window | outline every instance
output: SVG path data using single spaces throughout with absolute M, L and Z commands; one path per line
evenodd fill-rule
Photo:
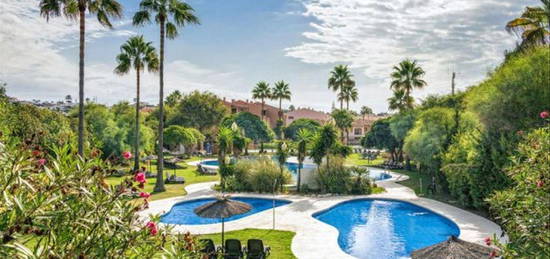
M 354 128 L 354 135 L 362 135 L 362 128 Z

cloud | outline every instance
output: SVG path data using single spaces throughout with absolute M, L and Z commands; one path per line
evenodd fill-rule
M 442 93 L 449 92 L 450 84 L 450 73 L 455 70 L 458 74 L 457 85 L 462 88 L 475 83 L 484 77 L 489 68 L 496 66 L 502 60 L 504 50 L 514 47 L 515 38 L 504 31 L 504 26 L 507 21 L 520 14 L 525 5 L 538 5 L 538 1 L 468 0 L 387 0 L 383 1 L 371 0 L 312 0 L 304 2 L 305 11 L 303 15 L 314 20 L 310 25 L 311 29 L 302 34 L 306 41 L 300 44 L 285 49 L 286 55 L 310 64 L 330 64 L 343 63 L 363 72 L 368 80 L 368 87 L 375 91 L 381 84 L 387 89 L 392 66 L 407 58 L 417 59 L 427 73 L 426 79 L 430 85 L 425 90 L 417 92 L 420 97 L 430 93 Z
M 39 13 L 37 0 L 3 0 L 0 4 L 0 50 L 0 79 L 8 83 L 8 94 L 24 99 L 58 100 L 67 94 L 77 95 L 78 87 L 78 60 L 76 47 L 78 47 L 78 25 L 73 21 L 69 21 L 63 17 L 53 18 L 47 22 Z M 121 76 L 113 74 L 115 63 L 114 58 L 106 61 L 95 61 L 87 60 L 85 70 L 85 97 L 94 98 L 103 103 L 113 103 L 123 100 L 132 100 L 135 95 L 135 74 L 132 72 L 127 75 Z M 231 93 L 231 89 L 223 86 L 233 74 L 204 68 L 184 60 L 174 60 L 165 64 L 165 85 L 167 93 L 176 89 L 186 92 L 192 89 L 210 90 L 219 89 L 218 93 Z M 108 37 L 127 37 L 136 33 L 130 30 L 111 30 L 103 27 L 95 20 L 90 17 L 86 19 L 87 41 L 95 44 Z M 144 100 L 152 102 L 158 102 L 158 75 L 145 73 L 142 77 L 142 95 Z M 129 20 L 113 21 L 115 28 L 123 27 L 130 24 Z M 70 49 L 70 54 L 64 52 Z M 95 54 L 86 52 L 90 56 Z M 234 77 L 232 80 L 238 82 Z

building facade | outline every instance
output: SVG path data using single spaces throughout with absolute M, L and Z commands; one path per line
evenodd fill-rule
M 264 120 L 271 128 L 275 128 L 278 118 L 278 108 L 267 104 L 264 105 L 264 108 L 262 112 L 262 105 L 261 102 L 254 102 L 247 100 L 245 101 L 232 99 L 229 101 L 223 98 L 223 103 L 229 110 L 232 114 L 240 112 L 249 112 L 261 118 L 263 112 Z

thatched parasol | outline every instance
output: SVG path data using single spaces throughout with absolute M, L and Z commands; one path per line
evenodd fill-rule
M 195 214 L 201 217 L 208 218 L 217 218 L 222 220 L 222 248 L 224 244 L 224 219 L 232 216 L 242 214 L 247 212 L 251 210 L 251 206 L 249 204 L 242 202 L 229 199 L 229 196 L 222 196 L 218 197 L 216 201 L 209 203 L 203 205 L 194 209 Z
M 465 241 L 460 239 L 455 236 L 451 236 L 449 239 L 440 243 L 417 250 L 413 251 L 412 255 L 412 259 L 470 259 L 489 258 L 491 253 L 491 252 L 495 250 L 489 247 L 478 244 Z

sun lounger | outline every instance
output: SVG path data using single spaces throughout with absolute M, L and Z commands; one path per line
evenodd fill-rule
M 247 242 L 247 246 L 245 249 L 246 258 L 249 259 L 264 259 L 268 256 L 270 252 L 270 248 L 268 247 L 264 247 L 263 241 L 258 239 L 249 239 Z
M 202 246 L 202 248 L 200 251 L 202 255 L 204 255 L 205 256 L 201 258 L 213 259 L 216 259 L 217 257 L 217 252 L 216 248 L 212 239 L 200 239 L 199 241 Z
M 223 258 L 226 259 L 242 259 L 244 255 L 243 252 L 242 246 L 240 241 L 236 239 L 226 239 L 225 242 L 224 253 Z

